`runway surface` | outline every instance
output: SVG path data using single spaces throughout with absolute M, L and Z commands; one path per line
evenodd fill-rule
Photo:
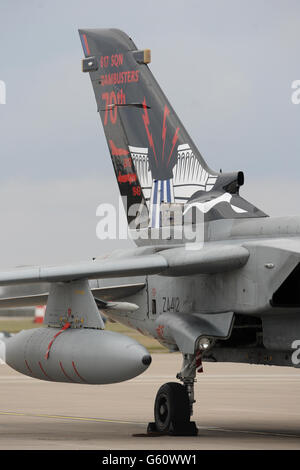
M 199 428 L 199 435 L 195 437 L 147 437 L 146 432 L 147 423 L 153 419 L 153 406 L 157 390 L 164 382 L 175 381 L 176 374 L 180 369 L 182 357 L 178 354 L 154 354 L 152 364 L 146 373 L 128 382 L 104 386 L 97 386 L 51 383 L 29 378 L 15 372 L 5 365 L 0 365 L 0 449 L 64 449 L 68 450 L 113 449 L 300 449 L 300 371 L 292 368 L 246 365 L 204 363 L 204 374 L 198 374 L 195 390 L 196 403 L 193 417 Z

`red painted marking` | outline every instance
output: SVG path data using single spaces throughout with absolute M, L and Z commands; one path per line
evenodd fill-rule
M 158 337 L 163 338 L 164 334 L 164 325 L 159 325 L 156 329 L 156 330 Z
M 129 168 L 127 167 L 131 168 L 132 166 L 132 162 L 130 157 L 128 158 L 124 158 L 123 161 L 124 168 Z
M 157 166 L 158 164 L 157 158 L 156 154 L 152 135 L 149 130 L 149 127 L 148 127 L 150 123 L 148 114 L 146 102 L 146 98 L 144 97 L 143 105 L 144 113 L 142 117 L 143 117 L 143 120 L 147 135 L 150 147 L 152 148 L 154 155 Z
M 165 147 L 166 131 L 166 118 L 170 113 L 169 109 L 168 108 L 166 104 L 165 106 L 164 113 L 163 126 L 162 133 L 163 147 L 162 156 L 162 160 L 164 160 L 164 151 Z
M 84 382 L 86 382 L 86 380 L 79 374 L 75 365 L 74 361 L 72 361 L 72 365 L 77 376 Z
M 101 68 L 105 68 L 108 67 L 109 63 L 109 56 L 101 56 L 100 61 Z
M 174 148 L 176 143 L 178 139 L 178 137 L 179 127 L 178 127 L 175 132 L 174 136 L 173 137 L 172 144 L 172 148 L 170 152 L 170 154 L 168 160 L 168 164 L 169 164 Z
M 27 368 L 31 374 L 33 374 L 31 368 L 30 368 L 28 363 L 26 359 L 25 358 L 25 363 Z
M 102 87 L 103 86 L 120 85 L 130 83 L 135 83 L 139 81 L 139 70 L 128 70 L 128 71 L 103 74 L 100 77 Z
M 111 57 L 111 66 L 119 67 L 119 66 L 123 65 L 123 54 L 119 53 L 120 54 L 113 54 Z
M 69 376 L 65 371 L 63 367 L 62 362 L 59 362 L 61 369 L 64 374 L 69 381 L 74 382 L 76 382 L 70 377 Z
M 85 44 L 86 50 L 88 55 L 90 55 L 90 51 L 88 43 L 86 36 L 86 34 L 83 34 L 83 39 Z
M 126 102 L 126 98 L 125 94 L 122 89 L 117 92 L 117 101 L 118 105 L 123 104 L 127 103 Z
M 45 359 L 47 359 L 49 358 L 50 350 L 52 346 L 52 345 L 55 340 L 60 334 L 71 326 L 71 324 L 67 322 L 59 332 L 55 335 L 51 341 L 48 346 L 48 348 L 45 355 Z M 68 314 L 69 316 L 69 313 Z
M 100 64 L 101 68 L 107 68 L 110 64 L 110 67 L 119 67 L 124 64 L 123 63 L 124 57 L 122 53 L 118 53 L 110 56 L 101 56 L 100 60 Z
M 136 174 L 132 173 L 127 174 L 123 175 L 119 172 L 118 178 L 118 182 L 122 183 L 126 183 L 127 182 L 131 184 L 136 181 L 137 177 Z
M 51 380 L 53 379 L 49 376 L 48 376 L 43 367 L 40 361 L 39 364 L 40 368 L 46 377 L 47 378 L 50 380 Z
M 108 109 L 109 111 L 110 121 L 113 125 L 116 123 L 117 119 L 117 115 L 118 105 L 121 105 L 126 103 L 126 99 L 125 95 L 121 89 L 117 94 L 117 97 L 114 91 L 113 90 L 110 94 L 106 92 L 102 94 L 102 98 L 105 102 L 105 108 L 104 125 L 106 126 L 108 122 Z M 126 155 L 130 152 L 128 152 L 124 155 Z
M 140 196 L 141 194 L 141 187 L 139 186 L 135 186 L 132 188 L 132 192 L 133 196 Z
M 109 144 L 111 149 L 111 152 L 112 156 L 127 156 L 129 153 L 129 151 L 125 149 L 116 147 L 116 146 L 112 140 L 109 140 Z

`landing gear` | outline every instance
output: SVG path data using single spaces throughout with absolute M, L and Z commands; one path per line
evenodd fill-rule
M 195 436 L 198 432 L 195 422 L 191 422 L 190 418 L 193 413 L 194 393 L 194 386 L 196 370 L 196 355 L 184 355 L 182 368 L 180 372 L 176 377 L 184 383 L 182 385 L 176 382 L 170 382 L 161 386 L 156 396 L 154 408 L 154 413 L 155 423 L 149 423 L 147 433 L 153 433 L 153 432 L 172 435 L 184 435 Z

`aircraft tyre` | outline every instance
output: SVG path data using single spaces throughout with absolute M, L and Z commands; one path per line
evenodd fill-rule
M 194 422 L 190 422 L 190 408 L 189 397 L 185 387 L 178 383 L 172 381 L 161 386 L 157 393 L 154 408 L 154 413 L 155 423 L 149 423 L 148 428 L 148 433 L 152 432 L 156 432 L 164 434 L 179 435 L 196 435 L 198 431 Z

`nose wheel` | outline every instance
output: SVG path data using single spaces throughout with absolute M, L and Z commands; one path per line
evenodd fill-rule
M 180 375 L 180 379 L 183 381 L 183 385 L 176 382 L 169 382 L 161 386 L 157 393 L 154 406 L 154 416 L 155 422 L 149 423 L 147 430 L 148 433 L 157 433 L 181 436 L 187 435 L 192 436 L 197 435 L 198 431 L 195 422 L 191 422 L 190 419 L 192 412 L 192 405 L 194 401 L 193 389 L 194 379 L 192 381 L 190 374 L 188 381 Z
M 167 432 L 170 428 L 177 429 L 180 427 L 184 427 L 190 421 L 189 403 L 188 396 L 183 386 L 178 383 L 169 382 L 163 385 L 159 390 L 156 397 L 154 408 L 154 414 L 156 426 L 159 432 Z

